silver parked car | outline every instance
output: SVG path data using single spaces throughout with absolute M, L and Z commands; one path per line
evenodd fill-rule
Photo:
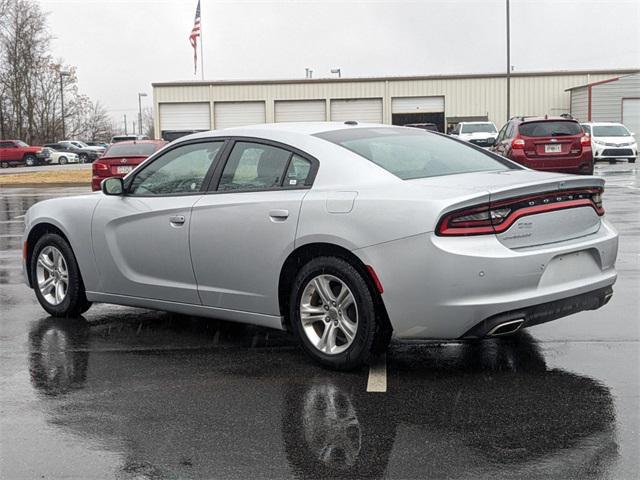
M 392 336 L 402 339 L 460 339 L 509 334 L 526 327 L 606 304 L 616 278 L 617 232 L 603 219 L 603 179 L 532 171 L 468 143 L 435 133 L 409 128 L 347 122 L 262 125 L 194 134 L 180 139 L 153 155 L 126 177 L 105 179 L 100 193 L 42 201 L 27 211 L 24 244 L 24 271 L 43 309 L 55 316 L 79 315 L 96 302 L 137 306 L 250 323 L 294 332 L 307 352 L 320 363 L 335 368 L 354 368 L 385 348 Z

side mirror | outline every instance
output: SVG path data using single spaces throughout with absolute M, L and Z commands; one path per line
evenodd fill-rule
M 487 142 L 488 146 L 492 146 L 495 145 L 496 141 L 496 139 L 492 137 L 491 137 L 487 139 Z
M 102 192 L 106 195 L 111 195 L 116 196 L 123 195 L 124 191 L 124 183 L 121 177 L 111 177 L 102 181 L 101 186 Z

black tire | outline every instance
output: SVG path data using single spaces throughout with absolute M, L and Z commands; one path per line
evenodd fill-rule
M 1 162 L 0 163 L 0 168 L 7 168 L 9 167 L 9 163 L 4 161 L 3 161 Z
M 26 166 L 31 167 L 36 166 L 37 164 L 37 159 L 35 156 L 31 155 L 26 155 L 24 158 L 24 159 Z
M 88 159 L 88 158 L 87 154 L 82 153 L 79 155 L 80 163 L 87 163 Z
M 62 165 L 66 165 L 68 161 L 66 157 L 62 156 L 59 159 L 59 164 Z
M 48 233 L 41 237 L 36 243 L 33 250 L 30 263 L 31 281 L 38 300 L 43 309 L 53 316 L 58 317 L 76 317 L 88 310 L 92 304 L 86 298 L 84 285 L 81 276 L 78 265 L 72 250 L 64 238 L 57 234 L 53 233 Z M 38 287 L 37 266 L 39 256 L 43 249 L 49 246 L 55 247 L 62 255 L 67 266 L 68 278 L 67 290 L 64 299 L 57 305 L 49 302 L 44 296 Z
M 609 162 L 609 164 L 615 164 L 618 162 L 614 159 L 610 159 Z
M 629 158 L 628 161 L 630 163 L 634 163 L 636 162 L 636 158 L 634 156 L 633 158 Z
M 317 362 L 326 367 L 337 370 L 351 370 L 366 364 L 380 349 L 381 339 L 385 333 L 382 323 L 377 320 L 376 303 L 372 293 L 363 275 L 352 265 L 344 259 L 336 257 L 319 257 L 310 261 L 300 269 L 296 276 L 291 292 L 289 317 L 291 321 L 292 328 L 306 353 Z M 353 295 L 358 314 L 357 328 L 352 343 L 342 353 L 330 354 L 322 352 L 314 346 L 307 336 L 302 326 L 300 314 L 300 304 L 305 287 L 313 278 L 324 274 L 334 276 L 346 285 Z

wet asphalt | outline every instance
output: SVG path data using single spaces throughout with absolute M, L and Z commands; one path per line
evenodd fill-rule
M 387 356 L 387 392 L 367 393 L 368 369 L 345 374 L 326 371 L 309 361 L 289 334 L 255 327 L 118 306 L 95 305 L 81 318 L 67 320 L 48 318 L 22 280 L 20 265 L 22 216 L 29 206 L 43 199 L 85 191 L 81 188 L 1 189 L 0 199 L 0 479 L 59 478 L 173 479 L 178 478 L 431 478 L 442 479 L 513 478 L 534 479 L 638 478 L 640 465 L 640 173 L 638 167 L 625 163 L 597 166 L 597 173 L 607 179 L 605 206 L 608 218 L 620 231 L 619 277 L 612 300 L 605 307 L 528 329 L 515 337 L 471 343 L 393 343 Z

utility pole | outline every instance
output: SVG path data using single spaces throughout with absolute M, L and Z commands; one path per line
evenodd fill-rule
M 60 70 L 59 73 L 60 84 L 61 106 L 62 133 L 62 140 L 66 139 L 65 123 L 64 102 L 64 94 L 63 77 L 71 75 L 68 71 L 64 71 Z
M 127 118 L 125 113 L 124 116 L 124 134 L 126 135 L 128 134 L 127 127 Z
M 141 97 L 145 97 L 148 95 L 145 93 L 138 93 L 138 98 L 139 108 L 138 119 L 139 135 L 142 135 L 142 120 L 141 101 Z
M 507 81 L 506 90 L 507 112 L 507 121 L 511 118 L 510 107 L 510 88 L 511 72 L 510 49 L 510 0 L 506 0 L 506 42 L 507 64 L 506 83 Z

